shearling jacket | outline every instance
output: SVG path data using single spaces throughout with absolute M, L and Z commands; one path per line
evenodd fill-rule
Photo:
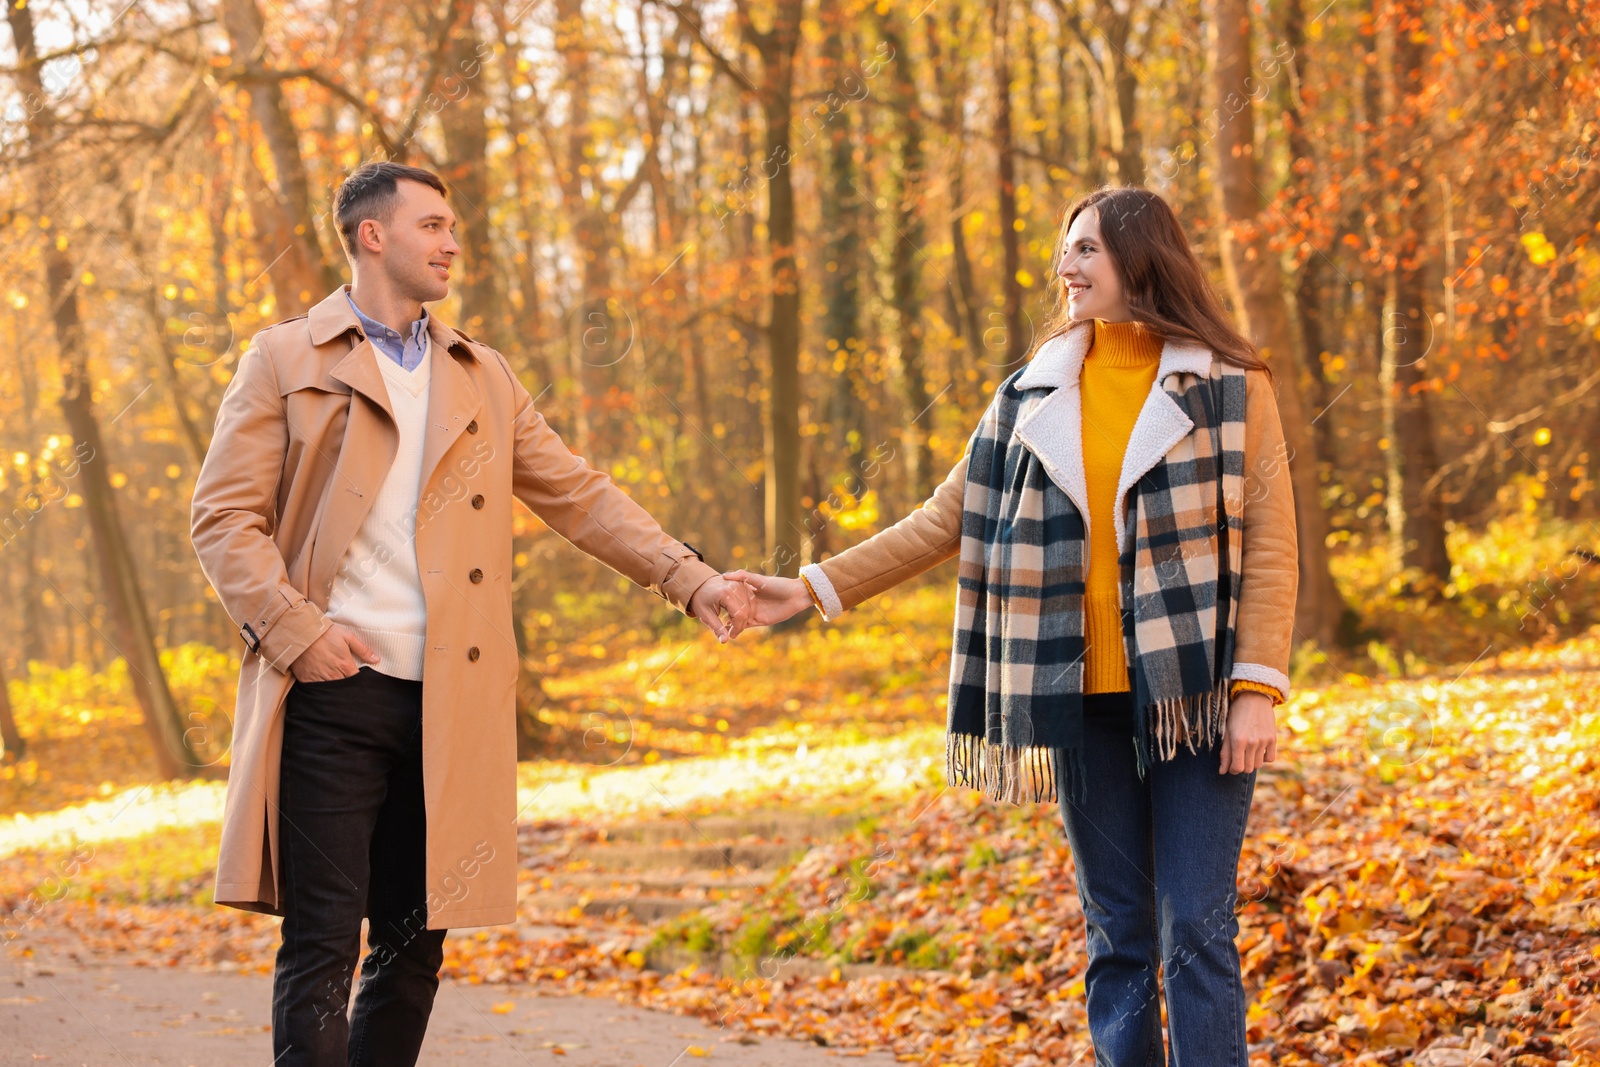
M 1274 686 L 1286 700 L 1290 694 L 1289 668 L 1298 582 L 1297 530 L 1287 451 L 1271 380 L 1263 370 L 1248 371 L 1242 566 L 1232 678 Z M 921 508 L 866 541 L 802 571 L 828 620 L 872 597 L 958 554 L 961 540 L 962 502 L 968 460 L 964 456 Z M 1041 348 L 1018 381 L 1024 387 L 1050 387 L 1059 391 L 1051 401 L 1058 432 L 1022 444 L 1036 451 L 1049 474 L 1084 513 L 1086 523 L 1109 519 L 1088 514 L 1082 456 L 1080 374 L 1093 326 L 1084 321 Z M 1163 379 L 1178 370 L 1206 374 L 1205 350 L 1166 340 L 1155 381 L 1136 422 L 1118 483 L 1125 494 L 1162 459 L 1174 419 L 1193 427 L 1163 389 Z M 1127 497 L 1122 496 L 1115 518 L 1120 528 Z

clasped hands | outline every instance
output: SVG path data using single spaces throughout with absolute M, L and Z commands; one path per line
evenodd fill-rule
M 728 643 L 748 626 L 770 626 L 786 620 L 814 605 L 802 579 L 771 576 L 737 569 L 709 579 L 698 588 L 688 604 L 690 612 L 716 634 L 720 643 Z
M 690 610 L 718 635 L 719 641 L 726 643 L 748 626 L 767 626 L 782 622 L 814 605 L 809 590 L 801 579 L 771 576 L 737 569 L 706 581 L 691 600 Z M 1233 697 L 1234 713 L 1230 715 L 1221 747 L 1219 773 L 1244 773 L 1258 769 L 1264 763 L 1274 761 L 1276 754 L 1276 723 L 1272 700 L 1258 692 L 1242 692 Z M 721 612 L 726 612 L 729 619 L 725 623 Z

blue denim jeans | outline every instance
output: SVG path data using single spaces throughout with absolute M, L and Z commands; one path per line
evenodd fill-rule
M 426 836 L 422 758 L 422 683 L 394 678 L 365 667 L 349 678 L 317 683 L 295 682 L 288 695 L 281 760 L 279 810 L 284 916 L 274 978 L 273 1015 L 274 1067 L 405 1067 L 417 1061 L 438 984 L 445 930 L 426 930 L 425 858 Z M 369 916 L 368 945 L 351 1019 L 346 1016 L 359 949 L 362 916 Z
M 1084 734 L 1087 799 L 1081 806 L 1064 797 L 1060 807 L 1075 863 L 1079 898 L 1085 917 L 1089 961 L 1086 976 L 1087 1015 L 1097 1067 L 1248 1067 L 1245 1027 L 1246 1003 L 1237 948 L 1236 877 L 1257 774 L 1219 774 L 1220 746 L 1191 753 L 1181 744 L 1172 761 L 1154 759 L 1143 782 L 1136 771 L 1131 694 L 1125 692 L 1084 697 Z M 1158 968 L 1167 1006 L 1171 1059 L 1165 1060 L 1157 993 Z

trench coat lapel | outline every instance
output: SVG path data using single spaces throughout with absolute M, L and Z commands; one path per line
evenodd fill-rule
M 335 572 L 351 541 L 366 518 L 389 471 L 398 448 L 398 437 L 387 389 L 375 361 L 373 343 L 363 338 L 334 367 L 329 376 L 351 387 L 352 397 L 341 446 L 321 523 L 317 528 L 309 577 L 312 599 L 325 609 Z
M 377 354 L 370 339 L 361 338 L 329 373 L 331 377 L 347 386 L 382 411 L 391 423 L 394 417 L 386 386 L 376 362 Z
M 482 398 L 469 373 L 459 362 L 453 350 L 464 352 L 469 360 L 477 358 L 468 346 L 430 315 L 429 332 L 433 364 L 419 490 L 426 493 L 440 461 L 481 410 Z
M 1053 390 L 1019 418 L 1015 436 L 1039 459 L 1051 477 L 1078 508 L 1084 520 L 1086 538 L 1090 521 L 1082 448 L 1081 369 L 1094 335 L 1094 323 L 1087 319 L 1041 345 L 1030 364 L 1017 379 L 1016 388 L 1023 390 L 1045 388 Z M 1156 376 L 1135 423 L 1123 459 L 1112 520 L 1118 545 L 1124 544 L 1125 494 L 1193 429 L 1194 423 L 1166 389 L 1178 387 L 1168 377 L 1181 373 L 1208 375 L 1213 357 L 1209 349 L 1168 338 L 1164 343 Z
M 398 450 L 398 436 L 387 387 L 376 361 L 380 354 L 360 326 L 349 299 L 350 286 L 346 282 L 316 304 L 307 314 L 311 345 L 319 348 L 344 340 L 354 330 L 358 338 L 328 372 L 330 378 L 350 388 L 352 395 L 328 496 L 315 532 L 309 573 L 309 596 L 325 610 L 336 569 L 353 537 L 367 517 Z

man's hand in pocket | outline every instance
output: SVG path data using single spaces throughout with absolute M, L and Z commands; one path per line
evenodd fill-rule
M 364 663 L 374 665 L 379 662 L 379 656 L 347 628 L 334 624 L 292 663 L 291 672 L 299 682 L 319 682 L 339 680 L 354 675 Z

